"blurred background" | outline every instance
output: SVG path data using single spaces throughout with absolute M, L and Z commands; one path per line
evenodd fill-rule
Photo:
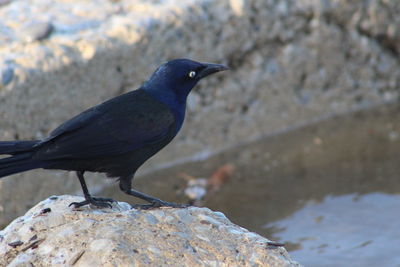
M 180 134 L 169 146 L 140 169 L 133 184 L 135 188 L 169 201 L 186 202 L 224 212 L 233 222 L 273 240 L 284 242 L 293 259 L 307 266 L 399 266 L 400 231 L 398 226 L 400 199 L 400 186 L 398 181 L 400 146 L 399 96 L 400 80 L 400 5 L 397 0 L 364 0 L 356 1 L 334 0 L 156 0 L 109 0 L 85 1 L 63 0 L 0 0 L 0 140 L 43 138 L 63 121 L 91 106 L 140 86 L 157 66 L 170 59 L 182 57 L 225 64 L 232 70 L 202 81 L 189 96 L 186 121 Z M 41 200 L 51 195 L 64 194 L 82 194 L 74 173 L 36 170 L 0 180 L 0 225 L 4 226 Z M 134 203 L 135 199 L 129 198 L 119 191 L 117 184 L 93 173 L 89 178 L 89 187 L 92 193 Z

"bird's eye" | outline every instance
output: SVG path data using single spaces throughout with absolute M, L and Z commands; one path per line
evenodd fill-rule
M 196 72 L 194 71 L 190 71 L 189 73 L 189 77 L 192 78 L 194 78 L 196 74 Z

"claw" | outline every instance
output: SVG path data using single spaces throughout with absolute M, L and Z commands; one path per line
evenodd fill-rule
M 162 207 L 181 208 L 186 208 L 190 206 L 189 204 L 183 204 L 173 203 L 162 201 L 154 201 L 153 203 L 149 204 L 136 204 L 132 205 L 131 204 L 132 208 L 143 210 L 147 210 Z
M 78 205 L 80 204 L 77 202 L 73 202 L 69 204 L 68 207 L 74 206 L 76 209 L 77 204 Z
M 69 208 L 70 206 L 74 206 L 74 208 L 79 208 L 86 205 L 92 205 L 99 208 L 112 208 L 112 204 L 106 202 L 112 202 L 115 200 L 111 201 L 110 200 L 112 199 L 95 198 L 91 198 L 81 202 L 73 202 L 69 204 Z

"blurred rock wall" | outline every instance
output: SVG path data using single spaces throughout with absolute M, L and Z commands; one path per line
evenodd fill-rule
M 182 57 L 227 64 L 232 70 L 203 81 L 194 91 L 189 99 L 187 119 L 183 129 L 176 140 L 142 169 L 147 170 L 190 157 L 199 157 L 269 134 L 331 114 L 396 100 L 399 94 L 400 74 L 400 6 L 396 0 L 364 0 L 356 1 L 334 0 L 246 0 L 130 1 L 126 0 L 72 1 L 29 0 L 25 1 L 0 1 L 0 140 L 42 138 L 63 121 L 91 106 L 140 86 L 157 66 L 169 59 Z M 81 191 L 74 173 L 42 171 L 29 172 L 0 180 L 0 225 L 9 221 L 48 195 Z M 93 192 L 105 184 L 105 179 L 92 179 L 101 175 L 92 175 L 89 183 Z

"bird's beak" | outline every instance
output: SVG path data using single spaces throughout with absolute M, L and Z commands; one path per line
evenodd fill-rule
M 230 69 L 226 66 L 221 64 L 207 63 L 201 63 L 206 67 L 199 73 L 198 74 L 198 78 L 200 79 L 205 77 L 209 75 L 217 72 L 224 71 Z

